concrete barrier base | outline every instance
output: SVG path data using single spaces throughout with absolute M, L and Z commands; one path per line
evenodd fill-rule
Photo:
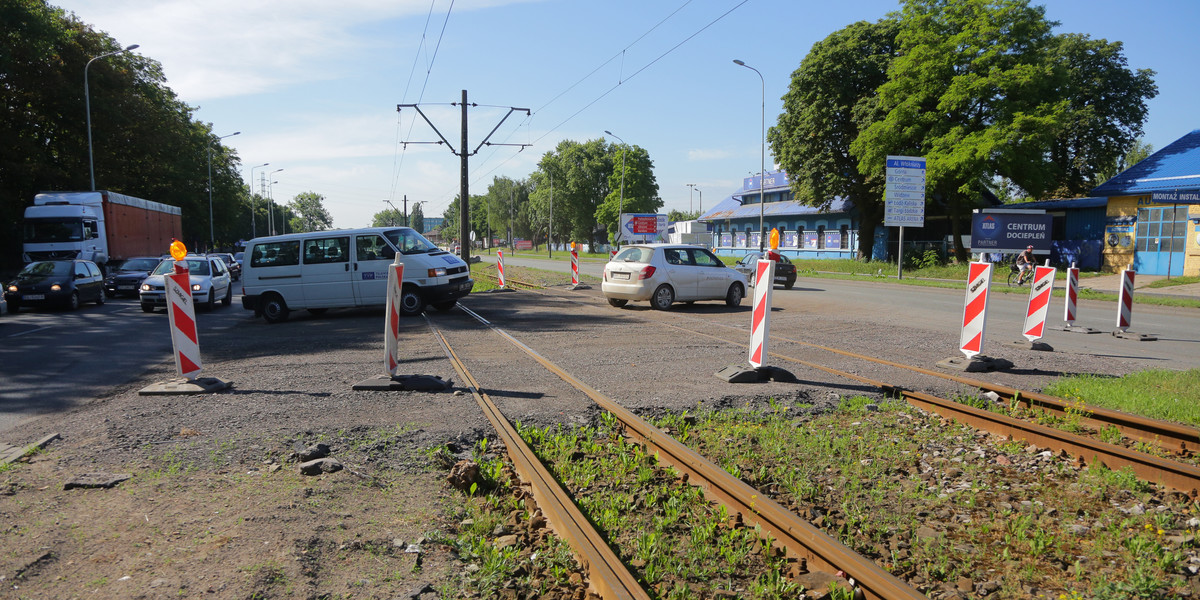
M 1047 343 L 1040 341 L 1035 341 L 1031 342 L 1027 340 L 1013 340 L 1010 345 L 1020 348 L 1033 351 L 1039 351 L 1052 352 L 1053 348 Z
M 936 363 L 938 367 L 965 372 L 986 372 L 1000 370 L 1007 370 L 1013 366 L 1011 361 L 989 357 L 981 355 L 978 355 L 969 359 L 963 356 L 951 357 L 943 360 Z
M 1157 336 L 1152 334 L 1143 334 L 1126 331 L 1117 330 L 1112 332 L 1112 336 L 1122 339 L 1129 339 L 1137 341 L 1157 341 Z
M 756 383 L 769 381 L 782 382 L 797 382 L 796 377 L 791 372 L 779 367 L 765 366 L 755 368 L 743 365 L 730 365 L 716 372 L 715 376 L 730 383 Z
M 450 380 L 443 380 L 440 376 L 420 375 L 399 375 L 393 376 L 379 375 L 359 382 L 353 385 L 351 390 L 360 391 L 428 391 L 432 392 L 449 390 L 454 383 Z
M 179 395 L 200 394 L 217 392 L 231 387 L 232 383 L 217 378 L 203 377 L 192 380 L 180 379 L 152 384 L 139 390 L 138 394 L 144 396 L 167 395 Z
M 1073 333 L 1092 334 L 1097 334 L 1101 332 L 1099 330 L 1088 327 L 1068 325 L 1061 326 L 1049 327 L 1053 330 Z

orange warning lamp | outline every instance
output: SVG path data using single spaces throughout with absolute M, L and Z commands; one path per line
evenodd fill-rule
M 181 261 L 187 256 L 187 248 L 180 240 L 173 240 L 170 246 L 170 255 L 177 261 Z
M 573 240 L 570 245 L 571 250 L 575 250 L 576 248 L 576 244 Z
M 773 228 L 770 233 L 769 241 L 769 245 L 771 250 L 777 250 L 779 246 L 779 233 L 777 229 Z

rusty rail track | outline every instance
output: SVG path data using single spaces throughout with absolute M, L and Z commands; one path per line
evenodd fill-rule
M 943 416 L 986 431 L 1075 456 L 1082 463 L 1098 463 L 1112 469 L 1130 468 L 1138 478 L 1189 494 L 1194 498 L 1200 498 L 1200 467 L 1167 459 L 1026 421 L 993 413 L 927 394 L 905 390 L 889 384 L 772 351 L 771 356 L 860 382 L 900 396 L 915 405 Z M 1075 405 L 1064 399 L 1037 392 L 1027 391 L 869 356 L 781 336 L 773 336 L 774 340 L 782 341 L 960 383 L 995 393 L 1002 398 L 1058 415 L 1066 415 L 1069 408 L 1085 423 L 1097 428 L 1114 426 L 1126 437 L 1158 446 L 1165 451 L 1181 455 L 1189 455 L 1200 451 L 1200 431 L 1184 425 L 1103 408 Z M 661 325 L 743 347 L 749 344 L 730 340 L 708 333 L 659 321 Z M 708 326 L 715 325 L 739 331 L 737 327 L 705 321 Z
M 503 442 L 516 471 L 524 481 L 530 484 L 532 495 L 553 529 L 572 547 L 589 575 L 590 584 L 596 593 L 606 600 L 649 600 L 649 596 L 608 545 L 532 451 L 522 440 L 513 426 L 485 393 L 440 332 L 430 322 L 430 326 L 457 373 L 468 385 L 473 396 Z
M 473 311 L 460 304 L 459 308 L 525 353 L 561 379 L 586 395 L 618 419 L 628 434 L 658 454 L 660 461 L 688 475 L 690 483 L 701 487 L 711 499 L 722 503 L 742 516 L 744 522 L 761 527 L 776 539 L 776 543 L 786 549 L 789 557 L 803 560 L 801 565 L 831 574 L 841 571 L 849 578 L 853 578 L 865 598 L 884 600 L 920 599 L 926 597 L 891 574 L 716 465 L 560 368 L 525 344 Z

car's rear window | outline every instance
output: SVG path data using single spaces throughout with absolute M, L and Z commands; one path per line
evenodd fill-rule
M 651 259 L 653 252 L 652 248 L 638 247 L 626 247 L 617 254 L 613 260 L 620 262 L 630 262 L 649 263 Z

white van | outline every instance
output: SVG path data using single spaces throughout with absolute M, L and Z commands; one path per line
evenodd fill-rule
M 406 227 L 376 227 L 372 228 L 311 232 L 256 238 L 247 243 L 243 263 L 243 307 L 273 323 L 285 321 L 290 311 L 304 309 L 317 314 L 327 309 L 386 305 L 388 267 L 399 252 L 400 261 L 405 265 L 400 310 L 407 315 L 420 314 L 427 304 L 447 311 L 474 288 L 468 266 L 459 258 L 438 248 L 413 229 Z

